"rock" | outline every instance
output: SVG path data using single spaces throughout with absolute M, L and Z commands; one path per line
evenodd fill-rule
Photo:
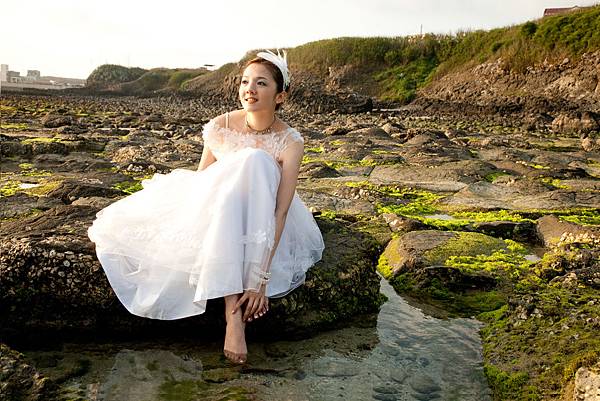
M 582 367 L 577 370 L 574 381 L 575 382 L 573 396 L 573 401 L 586 400 L 600 400 L 600 361 L 593 366 L 589 367 Z
M 13 218 L 36 209 L 45 210 L 62 203 L 61 201 L 52 198 L 32 196 L 22 192 L 17 192 L 13 195 L 0 197 L 0 219 Z
M 491 222 L 477 222 L 472 225 L 474 230 L 494 237 L 509 238 L 527 242 L 534 242 L 537 237 L 534 223 L 528 221 L 524 222 L 504 221 L 493 221 Z
M 114 198 L 123 195 L 122 191 L 112 188 L 101 187 L 101 186 L 88 185 L 77 182 L 62 181 L 59 186 L 46 194 L 47 197 L 58 199 L 67 204 L 71 203 L 81 198 L 94 197 Z
M 336 169 L 329 167 L 326 163 L 322 162 L 311 162 L 302 165 L 300 169 L 299 178 L 318 178 L 337 177 L 341 175 Z
M 396 382 L 400 384 L 403 384 L 409 376 L 407 372 L 403 370 L 395 370 L 390 373 L 390 375 L 391 379 Z
M 390 135 L 384 130 L 380 128 L 376 127 L 370 127 L 366 128 L 363 128 L 356 130 L 348 132 L 347 136 L 363 137 L 367 138 L 390 139 Z
M 392 213 L 384 213 L 381 215 L 392 231 L 397 232 L 408 232 L 410 231 L 421 230 L 427 227 L 424 223 L 416 219 L 411 218 L 402 216 Z
M 537 220 L 536 231 L 539 239 L 546 247 L 550 247 L 558 242 L 563 234 L 571 234 L 575 235 L 589 233 L 587 234 L 600 236 L 600 229 L 596 228 L 582 226 L 575 223 L 559 220 L 555 215 L 545 215 Z
M 390 135 L 399 133 L 404 128 L 403 126 L 399 124 L 395 124 L 388 122 L 381 127 L 386 133 Z
M 491 115 L 506 114 L 519 115 L 527 127 L 531 125 L 526 119 L 522 119 L 523 114 L 555 114 L 557 110 L 598 110 L 598 102 L 600 98 L 600 88 L 597 84 L 597 66 L 600 62 L 600 51 L 597 50 L 575 62 L 571 61 L 566 64 L 554 64 L 543 62 L 529 67 L 523 72 L 508 69 L 501 58 L 493 61 L 482 63 L 468 69 L 462 69 L 445 75 L 421 89 L 417 98 L 410 105 L 416 108 L 424 110 L 429 114 L 456 114 L 464 118 L 468 116 L 479 118 L 484 114 Z M 575 129 L 581 128 L 589 122 L 575 115 Z M 555 124 L 556 129 L 561 129 L 565 122 L 559 119 Z M 546 122 L 539 118 L 535 125 L 545 128 Z M 514 96 L 515 90 L 524 95 Z
M 465 208 L 499 209 L 511 209 L 510 202 L 516 196 L 520 195 L 520 191 L 513 188 L 500 185 L 484 181 L 478 181 L 469 184 L 452 195 L 441 200 L 440 202 L 446 205 L 453 206 L 458 206 Z
M 49 113 L 43 117 L 40 121 L 44 127 L 49 128 L 55 128 L 72 124 L 73 120 L 71 116 L 67 116 L 59 115 Z
M 327 128 L 323 131 L 323 135 L 330 136 L 337 135 L 335 136 L 344 135 L 349 132 L 350 132 L 351 129 L 349 127 L 339 126 L 332 126 Z
M 405 146 L 423 147 L 423 146 L 434 143 L 443 145 L 447 145 L 450 143 L 448 139 L 442 132 L 436 131 L 429 131 L 417 134 L 407 141 L 405 142 Z
M 413 377 L 409 384 L 412 389 L 417 393 L 430 395 L 433 393 L 441 391 L 441 387 L 430 377 L 426 375 L 422 374 L 418 374 Z
M 163 118 L 161 115 L 157 114 L 151 114 L 146 116 L 145 116 L 140 120 L 144 123 L 161 123 L 163 122 Z M 161 127 L 161 125 L 157 125 L 157 127 Z
M 480 161 L 470 160 L 461 160 L 463 161 L 450 162 L 442 164 L 431 162 L 431 165 L 417 166 L 409 164 L 389 165 L 379 165 L 374 168 L 368 179 L 374 183 L 381 184 L 394 183 L 437 192 L 453 191 L 457 191 L 465 187 L 470 183 L 483 180 L 485 176 L 496 169 L 491 165 Z
M 159 393 L 161 384 L 168 380 L 178 382 L 189 382 L 197 380 L 202 376 L 202 363 L 189 358 L 185 359 L 176 355 L 170 351 L 157 349 L 140 351 L 124 349 L 115 356 L 114 365 L 110 368 L 108 376 L 103 379 L 98 390 L 98 399 L 120 401 L 130 401 L 134 395 L 138 399 L 155 399 Z
M 83 338 L 113 338 L 120 335 L 131 336 L 172 337 L 174 333 L 201 333 L 207 337 L 221 337 L 224 325 L 223 298 L 209 299 L 205 314 L 170 322 L 143 318 L 130 314 L 116 298 L 96 257 L 94 245 L 87 236 L 87 230 L 99 209 L 88 206 L 71 205 L 58 206 L 37 215 L 3 223 L 0 227 L 0 336 L 7 341 L 50 341 L 57 336 Z M 272 300 L 269 314 L 246 328 L 248 337 L 259 335 L 263 338 L 300 337 L 328 328 L 347 323 L 353 315 L 376 313 L 383 300 L 379 293 L 379 279 L 374 265 L 380 245 L 378 241 L 365 231 L 359 231 L 343 221 L 317 218 L 326 245 L 322 260 L 312 267 L 307 273 L 305 284 L 284 297 Z
M 586 136 L 581 141 L 581 145 L 583 149 L 587 152 L 595 152 L 600 151 L 600 138 L 596 138 L 596 139 Z
M 588 132 L 598 130 L 599 126 L 595 116 L 589 112 L 582 112 L 584 113 L 571 114 L 561 113 L 553 120 L 551 125 L 553 130 L 556 132 Z
M 478 233 L 450 231 L 422 230 L 409 232 L 397 238 L 391 240 L 388 244 L 382 255 L 386 257 L 392 273 L 395 275 L 400 273 L 413 271 L 419 268 L 428 266 L 443 265 L 446 259 L 451 255 L 466 256 L 475 256 L 481 254 L 490 254 L 494 251 L 507 248 L 502 240 Z
M 0 400 L 44 401 L 52 399 L 56 386 L 40 373 L 33 367 L 25 362 L 23 354 L 10 348 L 5 343 L 0 343 Z
M 385 278 L 390 280 L 403 273 L 407 273 L 415 283 L 415 288 L 428 288 L 434 281 L 441 282 L 447 288 L 453 291 L 478 290 L 492 289 L 496 284 L 496 279 L 489 273 L 485 271 L 466 271 L 445 266 L 445 261 L 451 256 L 476 256 L 482 254 L 489 255 L 495 251 L 506 249 L 506 244 L 502 240 L 479 233 L 429 230 L 422 230 L 409 232 L 390 241 L 382 254 L 383 264 L 380 259 L 379 271 Z

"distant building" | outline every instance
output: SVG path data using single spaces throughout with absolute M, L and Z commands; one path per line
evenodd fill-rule
M 561 14 L 575 11 L 583 9 L 590 8 L 591 7 L 581 7 L 576 5 L 572 7 L 560 8 L 548 8 L 544 10 L 544 14 L 543 15 L 544 17 L 548 16 Z
M 6 64 L 0 64 L 0 80 L 1 82 L 5 82 L 7 81 L 8 73 L 8 65 Z
M 40 79 L 40 71 L 38 70 L 28 70 L 27 73 L 27 77 L 29 77 L 35 80 Z
M 10 71 L 8 64 L 0 64 L 0 80 L 3 84 L 2 89 L 11 90 L 22 90 L 25 88 L 48 89 L 64 89 L 69 88 L 84 87 L 86 83 L 86 79 L 81 79 L 47 76 L 41 76 L 40 71 L 38 70 L 27 70 L 27 76 L 21 76 L 19 71 Z
M 9 70 L 7 74 L 7 82 L 16 83 L 24 82 L 23 81 L 23 77 L 20 76 L 20 72 L 16 71 L 11 71 Z

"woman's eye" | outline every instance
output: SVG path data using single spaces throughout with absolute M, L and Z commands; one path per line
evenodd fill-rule
M 258 84 L 265 86 L 267 85 L 267 83 L 263 81 L 259 81 Z M 244 79 L 240 81 L 242 82 L 240 83 L 244 84 L 248 83 L 248 80 Z

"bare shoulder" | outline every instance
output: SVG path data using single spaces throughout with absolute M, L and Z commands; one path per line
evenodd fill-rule
M 301 145 L 305 144 L 304 143 L 304 139 L 301 133 L 296 129 L 290 126 L 289 130 L 290 132 L 288 136 L 289 140 L 289 141 L 297 143 Z
M 229 112 L 229 128 L 236 128 L 241 126 L 240 121 L 243 121 L 244 117 L 244 109 L 240 110 L 235 110 L 223 113 L 213 118 L 213 120 L 217 127 L 226 127 L 226 116 Z
M 280 155 L 280 159 L 284 161 L 286 160 L 295 161 L 302 159 L 304 152 L 304 142 L 302 138 L 296 130 L 292 128 L 287 136 Z
M 222 114 L 217 116 L 213 118 L 213 120 L 216 126 L 219 127 L 225 127 L 226 116 L 226 112 Z
M 223 113 L 213 118 L 214 123 L 218 127 L 223 128 L 227 126 L 226 116 L 229 112 L 229 119 L 228 123 L 229 128 L 232 128 L 236 130 L 240 130 L 243 125 L 244 117 L 244 109 L 241 110 L 235 110 Z

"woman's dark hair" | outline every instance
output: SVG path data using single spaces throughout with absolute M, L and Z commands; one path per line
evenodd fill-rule
M 289 86 L 284 89 L 284 83 L 283 76 L 280 69 L 276 65 L 269 61 L 259 57 L 257 57 L 248 61 L 242 68 L 241 73 L 251 64 L 255 63 L 259 63 L 265 66 L 271 73 L 275 80 L 277 89 L 276 93 L 279 93 L 285 90 L 285 91 L 289 93 Z M 282 103 L 278 103 L 275 109 L 276 111 L 280 109 Z

